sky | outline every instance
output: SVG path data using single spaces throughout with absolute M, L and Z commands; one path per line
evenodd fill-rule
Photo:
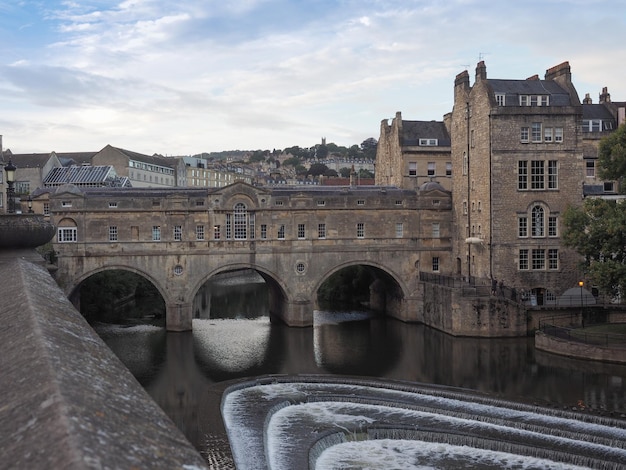
M 325 140 L 346 147 L 380 136 L 380 121 L 393 118 L 399 110 L 404 120 L 440 120 L 452 110 L 454 77 L 467 69 L 473 82 L 477 61 L 485 60 L 488 78 L 524 79 L 569 60 L 573 81 L 581 99 L 588 93 L 596 104 L 602 88 L 607 86 L 613 100 L 626 102 L 626 0 L 326 0 L 0 0 L 0 130 L 4 148 L 14 153 L 96 151 L 110 145 L 145 154 L 184 155 L 227 150 L 274 150 L 293 146 L 310 147 Z

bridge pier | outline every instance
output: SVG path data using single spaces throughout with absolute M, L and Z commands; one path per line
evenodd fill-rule
M 272 317 L 277 318 L 286 324 L 291 327 L 308 327 L 313 326 L 313 302 L 306 300 L 301 300 L 293 301 L 283 300 L 280 310 L 272 310 L 271 313 Z
M 176 302 L 172 303 L 166 303 L 166 327 L 167 331 L 179 332 L 192 330 L 192 303 L 184 302 Z

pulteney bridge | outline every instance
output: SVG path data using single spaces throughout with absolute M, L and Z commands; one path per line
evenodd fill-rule
M 422 321 L 418 270 L 437 271 L 450 265 L 450 194 L 435 183 L 427 183 L 419 192 L 381 187 L 320 187 L 258 188 L 239 182 L 226 187 L 206 189 L 186 188 L 162 189 L 94 188 L 82 189 L 69 185 L 62 186 L 50 195 L 50 210 L 57 229 L 54 246 L 58 259 L 57 281 L 70 299 L 76 298 L 82 281 L 103 270 L 121 269 L 139 274 L 152 282 L 165 300 L 167 330 L 191 330 L 194 297 L 204 283 L 217 274 L 240 269 L 254 269 L 265 279 L 270 291 L 270 315 L 292 326 L 310 326 L 313 322 L 313 312 L 317 307 L 317 290 L 330 275 L 346 267 L 360 264 L 371 270 L 376 280 L 370 288 L 370 306 L 403 321 Z

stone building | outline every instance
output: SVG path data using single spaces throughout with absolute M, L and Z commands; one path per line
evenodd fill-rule
M 599 103 L 595 105 L 587 92 L 582 104 L 583 112 L 582 124 L 584 169 L 584 182 L 583 191 L 585 197 L 623 198 L 623 195 L 619 195 L 618 181 L 604 181 L 599 177 L 597 164 L 600 140 L 610 134 L 620 125 L 626 122 L 626 102 L 612 102 L 608 90 L 605 86 L 599 96 Z
M 171 158 L 154 155 L 150 156 L 107 145 L 93 157 L 91 163 L 95 166 L 113 166 L 118 176 L 123 177 L 128 177 L 133 187 L 163 187 L 186 186 L 186 171 L 184 162 L 179 158 Z
M 386 120 L 381 121 L 381 129 L 377 149 L 375 179 L 376 185 L 389 185 L 409 189 L 416 190 L 426 182 L 435 181 L 439 183 L 447 190 L 451 190 L 452 175 L 451 144 L 448 123 L 437 121 L 407 121 L 402 119 L 402 114 L 398 111 L 390 123 Z
M 497 279 L 506 285 L 530 291 L 539 304 L 555 301 L 566 289 L 578 285 L 577 255 L 560 244 L 561 217 L 567 207 L 580 205 L 582 200 L 583 164 L 581 124 L 582 107 L 571 79 L 570 65 L 566 62 L 547 70 L 543 81 L 537 75 L 525 80 L 487 79 L 486 65 L 482 61 L 477 65 L 474 85 L 470 86 L 469 74 L 465 71 L 456 77 L 454 89 L 454 108 L 452 114 L 453 214 L 455 231 L 453 242 L 456 275 L 484 280 Z

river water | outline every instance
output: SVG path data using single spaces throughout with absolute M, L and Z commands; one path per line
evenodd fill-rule
M 314 327 L 290 328 L 283 325 L 270 323 L 267 308 L 267 291 L 263 282 L 255 277 L 238 276 L 219 280 L 206 286 L 197 296 L 192 332 L 169 333 L 161 326 L 145 322 L 120 325 L 96 324 L 95 329 L 149 393 L 198 449 L 202 450 L 218 419 L 219 407 L 207 407 L 207 400 L 219 401 L 219 394 L 211 395 L 210 390 L 217 384 L 234 379 L 269 374 L 309 374 L 354 375 L 459 387 L 482 392 L 498 398 L 616 416 L 626 416 L 626 366 L 574 360 L 535 351 L 533 338 L 482 339 L 478 338 L 455 338 L 420 324 L 407 324 L 382 316 L 373 316 L 363 311 L 316 311 Z

